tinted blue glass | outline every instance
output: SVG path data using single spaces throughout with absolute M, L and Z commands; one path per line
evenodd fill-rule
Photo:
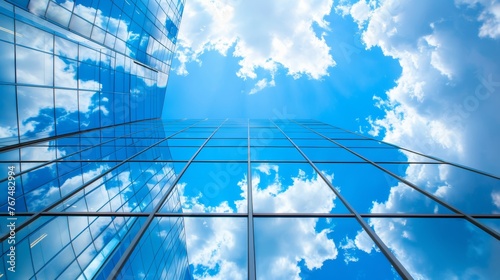
M 258 279 L 330 279 L 334 274 L 337 279 L 401 279 L 395 272 L 388 261 L 354 219 L 331 219 L 305 218 L 297 219 L 275 218 L 255 218 L 255 233 L 256 273 Z
M 414 278 L 430 279 L 447 278 L 463 278 L 492 279 L 500 275 L 500 269 L 495 261 L 497 255 L 500 250 L 500 242 L 465 220 L 459 219 L 441 219 L 437 218 L 423 219 L 412 218 L 394 219 L 372 218 L 369 222 L 381 239 L 392 251 Z
M 407 165 L 387 164 L 381 165 L 393 172 L 421 188 L 433 194 L 462 211 L 469 214 L 488 214 L 500 211 L 500 179 L 484 175 L 458 167 L 446 164 L 411 164 Z
M 305 158 L 300 154 L 296 148 L 290 147 L 262 147 L 256 146 L 251 148 L 250 155 L 252 160 L 268 160 L 285 161 L 289 160 L 298 161 L 305 161 Z
M 247 160 L 248 150 L 246 146 L 232 147 L 211 147 L 205 146 L 196 157 L 195 160 L 239 160 L 243 161 Z
M 2 96 L 3 100 L 0 104 L 0 119 L 2 120 L 2 124 L 0 126 L 5 133 L 0 139 L 0 146 L 5 146 L 14 144 L 18 142 L 18 126 L 16 114 L 16 103 L 15 86 L 10 86 L 0 85 L 0 91 L 2 92 Z
M 247 219 L 243 218 L 184 218 L 186 238 L 186 244 L 190 270 L 194 279 L 198 279 L 207 276 L 219 279 L 224 276 L 224 271 L 231 271 L 233 279 L 247 279 L 248 263 Z
M 149 227 L 132 254 L 131 258 L 125 265 L 118 277 L 120 279 L 127 279 L 128 277 L 139 278 L 149 277 L 155 279 L 163 278 L 168 279 L 184 279 L 188 264 L 187 259 L 186 241 L 184 235 L 184 219 L 177 217 L 165 217 L 161 218 L 155 218 Z
M 325 174 L 330 176 L 328 178 L 331 183 L 358 213 L 452 213 L 447 208 L 435 201 L 400 181 L 394 179 L 393 177 L 370 164 L 323 164 L 319 163 L 315 165 Z
M 327 184 L 313 169 L 308 163 L 298 164 L 272 163 L 252 164 L 252 178 L 253 210 L 257 212 L 282 213 L 348 213 L 348 211 Z M 327 178 L 331 175 L 326 174 Z
M 176 190 L 178 193 L 182 202 L 182 210 L 186 212 L 237 212 L 242 213 L 247 212 L 247 164 L 233 163 L 192 163 L 179 180 L 176 186 Z M 168 205 L 162 207 L 162 211 L 171 211 Z

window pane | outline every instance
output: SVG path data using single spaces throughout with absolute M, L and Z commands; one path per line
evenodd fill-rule
M 284 213 L 349 213 L 344 206 L 324 180 L 319 176 L 309 164 L 292 164 L 274 163 L 272 164 L 264 163 L 252 165 L 252 180 L 253 208 L 255 212 Z
M 235 212 L 242 213 L 247 212 L 247 203 L 246 199 L 247 189 L 247 164 L 233 163 L 192 163 L 180 179 L 174 192 L 177 192 L 180 197 L 183 212 Z M 176 210 L 171 201 L 167 202 L 162 211 L 169 211 Z
M 250 154 L 252 160 L 278 160 L 285 161 L 289 160 L 298 161 L 305 161 L 305 159 L 295 148 L 279 147 L 252 147 Z
M 257 279 L 331 279 L 333 274 L 335 279 L 400 279 L 388 261 L 355 220 L 349 219 L 302 218 L 298 219 L 282 218 L 254 218 L 256 273 Z
M 342 148 L 301 148 L 301 149 L 311 161 L 335 162 L 365 162 L 364 160 L 357 156 Z
M 351 148 L 349 149 L 372 161 L 377 162 L 436 162 L 436 160 L 423 156 L 395 148 Z
M 14 46 L 13 44 L 0 41 L 0 58 L 2 62 L 2 66 L 0 69 L 0 82 L 9 83 L 15 83 L 15 73 L 16 73 L 14 61 Z M 6 32 L 0 32 L 5 34 Z
M 221 279 L 225 277 L 225 272 L 231 270 L 231 279 L 248 279 L 248 264 L 247 218 L 184 218 L 185 226 L 187 251 L 190 267 L 192 267 L 193 279 L 200 279 L 210 274 L 215 279 Z M 166 277 L 166 279 L 175 279 Z
M 452 213 L 448 209 L 433 200 L 407 185 L 393 178 L 393 177 L 370 164 L 359 164 L 354 163 L 350 164 L 315 164 L 328 178 L 332 184 L 348 202 L 358 213 Z
M 3 99 L 0 103 L 0 118 L 2 121 L 0 125 L 3 134 L 0 141 L 0 146 L 4 146 L 16 143 L 18 142 L 17 135 L 18 137 L 18 126 L 16 110 L 17 105 L 16 102 L 15 86 L 10 86 L 0 85 L 0 90 Z
M 407 165 L 401 164 L 383 164 L 382 166 L 414 184 L 419 187 L 437 196 L 441 199 L 462 211 L 468 214 L 488 214 L 495 213 L 500 211 L 500 205 L 499 201 L 500 193 L 500 180 L 494 177 L 487 176 L 458 167 L 446 164 L 411 164 Z
M 497 255 L 500 250 L 500 242 L 493 237 L 463 219 L 421 218 L 390 219 L 386 218 L 371 218 L 369 222 L 381 239 L 390 249 L 415 279 L 442 279 L 449 278 L 464 279 L 468 278 L 487 279 L 493 279 L 500 275 L 500 269 L 497 264 Z
M 51 1 L 50 0 L 49 5 L 47 11 L 46 16 L 49 20 L 53 21 L 65 27 L 67 27 L 69 23 L 71 16 L 71 12 Z
M 122 269 L 119 278 L 124 279 L 131 277 L 135 279 L 140 279 L 144 278 L 151 279 L 185 279 L 188 268 L 188 263 L 186 243 L 184 223 L 185 219 L 178 217 L 163 217 L 154 219 L 137 245 Z
M 249 149 L 245 146 L 241 147 L 204 147 L 197 156 L 194 160 L 247 160 L 248 150 Z
M 53 89 L 47 88 L 25 87 L 18 87 L 18 92 L 17 96 L 18 100 L 19 127 L 21 136 L 25 136 L 25 139 L 35 139 L 44 137 L 54 135 L 55 126 L 54 119 L 54 110 Z
M 16 21 L 16 33 L 19 33 L 16 37 L 16 44 L 24 46 L 51 53 L 53 49 L 53 34 L 46 32 L 28 24 L 24 23 L 20 21 Z
M 49 86 L 53 86 L 53 56 L 49 54 L 19 46 L 16 46 L 16 68 L 17 82 L 21 84 L 42 85 Z

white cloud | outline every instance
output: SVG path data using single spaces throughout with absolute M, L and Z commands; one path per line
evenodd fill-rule
M 247 272 L 246 267 L 246 219 L 220 219 L 216 218 L 204 219 L 202 223 L 199 219 L 185 218 L 186 243 L 190 262 L 194 267 L 193 275 L 198 279 L 246 279 Z M 219 271 L 214 275 L 210 275 L 207 270 L 214 270 L 219 266 Z
M 297 262 L 304 260 L 306 267 L 311 270 L 321 268 L 325 261 L 335 259 L 338 253 L 334 240 L 327 238 L 332 229 L 315 230 L 318 219 L 257 219 L 255 223 L 256 245 L 258 278 L 287 279 L 299 279 L 300 268 Z M 236 219 L 207 219 L 202 223 L 194 219 L 185 219 L 188 251 L 190 262 L 195 266 L 195 276 L 200 279 L 238 279 L 246 277 L 246 224 L 244 220 Z M 257 172 L 253 176 L 252 181 L 254 192 L 254 211 L 275 212 L 330 212 L 335 206 L 334 202 L 335 196 L 331 190 L 324 189 L 326 185 L 317 174 L 312 174 L 309 179 L 304 171 L 298 169 L 298 175 L 292 178 L 292 183 L 289 187 L 282 184 L 278 173 L 279 167 L 275 165 L 262 164 L 253 169 Z M 189 209 L 204 212 L 234 212 L 225 200 L 216 207 L 206 206 L 200 203 L 199 197 L 187 199 L 182 193 L 185 186 L 181 185 L 179 189 L 181 196 L 181 202 L 191 205 Z M 274 177 L 274 182 L 266 186 L 262 186 L 259 173 Z M 238 185 L 243 193 L 242 197 L 246 197 L 246 189 L 247 181 L 245 177 Z M 217 266 L 221 269 L 213 276 L 204 270 L 214 270 Z M 242 206 L 246 206 L 246 201 L 242 200 L 236 203 L 240 212 Z
M 371 252 L 374 248 L 375 245 L 373 241 L 368 235 L 365 231 L 359 231 L 355 238 L 354 242 L 357 248 L 367 253 L 371 253 Z
M 293 213 L 302 212 L 306 213 L 311 212 L 329 213 L 335 206 L 334 200 L 337 199 L 335 195 L 322 179 L 315 174 L 312 178 L 307 178 L 305 172 L 299 169 L 298 175 L 292 178 L 292 185 L 288 186 L 282 184 L 281 179 L 278 174 L 274 177 L 274 181 L 266 186 L 262 186 L 259 174 L 255 174 L 252 179 L 253 189 L 254 211 L 261 212 Z
M 500 209 L 500 191 L 495 191 L 491 193 L 491 197 L 494 205 L 499 209 Z
M 271 87 L 275 86 L 275 82 L 274 79 L 270 81 L 269 82 L 266 78 L 259 80 L 252 89 L 249 93 L 249 94 L 253 94 L 258 92 L 267 87 L 271 86 Z
M 355 249 L 357 248 L 353 240 L 348 238 L 347 235 L 344 240 L 340 243 L 339 248 L 343 249 L 344 261 L 347 265 L 351 262 L 355 262 L 359 261 L 359 259 L 355 254 Z
M 260 254 L 263 258 L 260 262 L 262 270 L 266 272 L 261 275 L 268 275 L 275 279 L 296 279 L 300 270 L 297 265 L 297 260 L 303 259 L 308 269 L 320 268 L 323 262 L 329 259 L 336 259 L 337 251 L 333 240 L 328 239 L 326 235 L 330 231 L 325 229 L 318 233 L 314 231 L 317 219 L 300 219 L 291 222 L 284 220 L 276 220 L 268 221 L 265 226 L 261 227 L 259 232 L 262 246 Z M 335 195 L 329 189 L 325 189 L 326 185 L 316 174 L 309 180 L 305 175 L 305 171 L 299 170 L 297 177 L 292 178 L 293 182 L 291 186 L 283 186 L 277 173 L 275 183 L 259 188 L 260 180 L 259 176 L 252 178 L 254 203 L 254 211 L 263 212 L 279 212 L 283 213 L 300 212 L 328 212 L 335 207 L 333 202 Z M 281 232 L 290 235 L 286 240 L 277 235 L 276 232 Z M 270 247 L 279 248 L 273 251 Z
M 360 1 L 352 5 L 349 9 L 350 14 L 358 25 L 361 28 L 368 19 L 369 18 L 371 13 L 371 9 L 367 2 L 363 0 Z
M 379 98 L 376 102 L 384 111 L 384 117 L 375 119 L 367 118 L 370 124 L 369 133 L 376 136 L 382 134 L 386 141 L 452 161 L 457 162 L 495 173 L 500 169 L 498 159 L 500 152 L 497 144 L 500 140 L 500 134 L 496 128 L 500 126 L 500 116 L 496 113 L 500 102 L 500 66 L 496 63 L 500 58 L 498 51 L 499 43 L 494 31 L 498 31 L 497 12 L 499 3 L 490 1 L 457 1 L 457 5 L 449 1 L 421 1 L 415 3 L 387 0 L 375 5 L 368 4 L 371 10 L 367 19 L 365 11 L 360 16 L 354 8 L 360 5 L 365 9 L 367 5 L 364 0 L 344 8 L 360 25 L 363 40 L 368 48 L 380 48 L 384 54 L 398 60 L 402 70 L 401 76 L 396 80 L 396 86 L 386 92 L 387 96 Z M 469 6 L 463 4 L 478 5 L 477 18 L 463 16 Z M 489 37 L 482 40 L 478 37 Z M 480 135 L 489 137 L 476 137 Z
M 337 258 L 338 251 L 333 240 L 329 239 L 326 235 L 331 232 L 328 228 L 316 233 L 315 227 L 318 219 L 262 219 L 255 222 L 255 231 L 257 236 L 256 245 L 257 271 L 259 272 L 258 279 L 299 279 L 300 268 L 297 263 L 303 259 L 308 270 L 320 269 L 326 260 L 332 260 Z M 282 234 L 275 234 L 278 232 Z
M 16 128 L 14 128 L 10 126 L 0 126 L 0 138 L 4 138 L 16 136 L 17 134 Z
M 21 160 L 24 161 L 38 160 L 49 161 L 59 158 L 66 155 L 66 151 L 52 147 L 42 146 L 36 147 L 38 146 L 33 146 L 29 147 L 21 148 Z M 26 163 L 25 169 L 28 169 L 28 166 L 36 166 L 40 163 L 34 163 L 33 164 Z M 49 144 L 52 142 L 46 142 L 43 144 Z
M 491 38 L 496 39 L 500 38 L 500 3 L 495 0 L 455 0 L 459 4 L 466 4 L 472 7 L 478 5 L 484 8 L 478 17 L 478 21 L 482 22 L 482 25 L 479 30 L 479 37 L 487 37 Z
M 279 165 L 273 165 L 266 163 L 262 163 L 258 165 L 254 168 L 256 169 L 262 173 L 267 174 L 265 175 L 269 175 L 271 174 L 271 170 L 275 171 L 273 172 L 278 172 L 279 170 Z
M 328 46 L 322 35 L 318 37 L 313 30 L 314 25 L 324 30 L 328 30 L 328 23 L 323 18 L 330 13 L 333 4 L 333 0 L 295 1 L 267 1 L 263 0 L 255 1 L 203 1 L 187 1 L 183 16 L 183 22 L 179 33 L 177 57 L 181 63 L 176 73 L 180 75 L 187 75 L 186 63 L 193 61 L 201 63 L 199 57 L 206 51 L 214 50 L 225 56 L 230 48 L 234 46 L 233 56 L 240 58 L 239 62 L 240 68 L 236 75 L 243 79 L 254 79 L 258 78 L 257 70 L 263 70 L 272 77 L 270 81 L 260 78 L 252 93 L 256 92 L 266 86 L 274 86 L 274 73 L 281 67 L 285 68 L 292 77 L 297 78 L 305 75 L 313 79 L 319 79 L 324 76 L 328 75 L 327 69 L 335 65 Z

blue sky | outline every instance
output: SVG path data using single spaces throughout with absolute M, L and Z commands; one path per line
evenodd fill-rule
M 330 66 L 322 76 L 315 78 L 305 73 L 296 78 L 289 75 L 287 68 L 277 64 L 277 71 L 271 71 L 274 76 L 275 86 L 268 86 L 257 92 L 250 94 L 260 79 L 270 79 L 271 73 L 263 69 L 256 69 L 257 79 L 243 79 L 237 76 L 240 66 L 241 57 L 234 57 L 235 43 L 228 48 L 225 56 L 211 47 L 207 47 L 198 58 L 199 62 L 188 62 L 185 67 L 188 74 L 179 75 L 181 65 L 179 59 L 174 59 L 166 97 L 163 116 L 169 118 L 197 117 L 224 118 L 228 117 L 245 118 L 312 118 L 356 130 L 360 125 L 367 126 L 365 118 L 369 115 L 379 116 L 383 112 L 373 106 L 373 94 L 381 95 L 389 88 L 395 85 L 395 81 L 402 71 L 396 60 L 384 56 L 380 49 L 364 50 L 357 25 L 348 17 L 332 12 L 324 18 L 329 22 L 329 27 L 321 28 L 316 23 L 312 23 L 313 34 L 323 38 L 326 45 L 330 48 L 329 54 L 335 60 L 336 66 Z M 385 71 L 380 71 L 380 63 L 385 65 Z M 188 24 L 189 18 L 185 18 L 184 25 Z M 194 4 L 188 2 L 187 8 Z M 359 114 L 359 112 L 365 112 L 366 116 Z M 179 50 L 185 50 L 180 45 Z

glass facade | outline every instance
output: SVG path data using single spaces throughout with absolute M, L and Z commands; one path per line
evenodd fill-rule
M 15 272 L 9 271 L 11 228 L 1 226 L 2 260 L 0 275 L 9 279 L 328 279 L 336 275 L 342 279 L 419 279 L 462 278 L 495 279 L 500 272 L 496 263 L 500 249 L 500 206 L 497 199 L 500 191 L 500 178 L 366 137 L 314 120 L 227 120 L 148 120 L 66 135 L 53 140 L 40 139 L 21 148 L 14 145 L 3 148 L 0 157 L 4 171 L 1 180 L 6 189 L 8 182 L 16 182 L 13 199 L 6 190 L 1 195 L 2 224 L 8 225 L 15 221 Z M 15 174 L 7 174 L 11 166 Z
M 118 1 L 90 0 L 16 0 L 12 1 L 0 1 L 0 56 L 2 63 L 0 74 L 0 89 L 3 99 L 0 106 L 0 146 L 27 143 L 34 140 L 142 120 L 160 118 L 167 81 L 185 0 L 158 0 L 144 1 L 140 0 Z

